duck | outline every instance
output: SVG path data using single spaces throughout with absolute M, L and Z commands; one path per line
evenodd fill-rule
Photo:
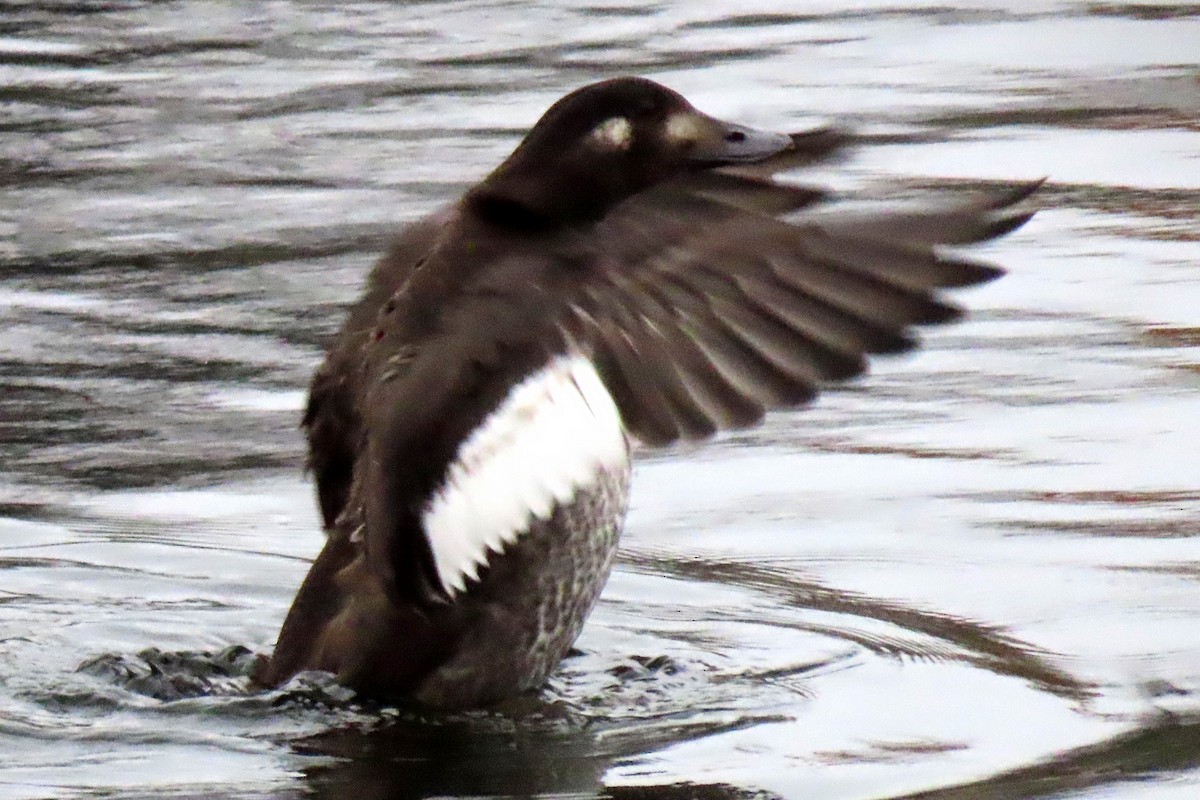
M 303 671 L 324 671 L 360 694 L 448 710 L 488 706 L 540 688 L 577 639 L 610 574 L 627 510 L 634 448 L 661 447 L 757 425 L 768 411 L 804 406 L 825 386 L 864 374 L 868 356 L 912 350 L 916 326 L 951 322 L 964 314 L 941 290 L 992 281 L 1002 269 L 946 252 L 945 246 L 985 241 L 1017 229 L 1033 215 L 1014 208 L 1038 187 L 1027 182 L 909 211 L 838 212 L 822 189 L 778 181 L 776 175 L 840 151 L 850 138 L 834 127 L 784 135 L 734 124 L 703 113 L 672 89 L 642 77 L 617 77 L 582 87 L 555 102 L 500 165 L 455 201 L 404 229 L 376 265 L 312 380 L 303 421 L 326 539 L 286 614 L 274 651 L 254 676 L 259 685 L 276 688 Z

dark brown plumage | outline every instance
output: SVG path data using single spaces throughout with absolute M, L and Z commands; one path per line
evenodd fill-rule
M 450 592 L 429 531 L 432 498 L 447 491 L 471 435 L 494 420 L 515 386 L 562 355 L 580 355 L 594 366 L 629 435 L 646 444 L 661 445 L 755 424 L 767 410 L 806 403 L 827 383 L 860 375 L 869 354 L 905 351 L 915 346 L 911 326 L 950 321 L 961 315 L 936 290 L 995 279 L 1001 270 L 943 253 L 938 246 L 983 241 L 1021 226 L 1030 216 L 1009 210 L 1038 186 L 1029 184 L 922 211 L 845 215 L 820 209 L 821 191 L 774 182 L 773 173 L 830 152 L 845 140 L 834 130 L 774 138 L 703 117 L 674 92 L 642 79 L 619 79 L 583 88 L 555 104 L 508 160 L 459 201 L 407 229 L 377 266 L 312 382 L 304 423 L 329 541 L 299 592 L 262 681 L 275 684 L 302 669 L 328 669 L 358 688 L 444 706 L 475 705 L 537 685 L 570 644 L 606 577 L 623 512 L 627 469 L 604 473 L 543 516 L 534 511 L 509 546 L 486 551 L 481 574 L 460 593 Z M 543 596 L 569 584 L 578 589 L 557 623 L 534 630 L 529 614 L 548 614 Z M 481 680 L 490 670 L 506 678 Z

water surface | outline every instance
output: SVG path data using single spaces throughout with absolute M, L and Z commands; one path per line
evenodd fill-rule
M 928 2 L 811 2 L 790 13 L 769 2 L 258 3 L 197 2 L 6 3 L 0 16 L 0 765 L 0 797 L 399 797 L 560 794 L 615 797 L 1000 798 L 1072 797 L 1159 800 L 1195 797 L 1200 780 L 1200 463 L 1196 456 L 1200 359 L 1200 4 L 989 1 L 961 9 Z M 783 131 L 835 120 L 877 141 L 803 177 L 857 199 L 906 199 L 987 182 L 1050 177 L 1027 228 L 978 252 L 1012 270 L 1006 279 L 960 295 L 974 313 L 967 323 L 928 334 L 921 354 L 879 362 L 871 376 L 753 431 L 642 458 L 620 563 L 581 640 L 544 693 L 499 710 L 443 718 L 364 703 L 317 675 L 264 694 L 246 687 L 253 654 L 266 651 L 321 539 L 296 423 L 310 372 L 391 231 L 452 198 L 502 158 L 549 103 L 577 85 L 624 72 L 660 79 L 711 113 Z

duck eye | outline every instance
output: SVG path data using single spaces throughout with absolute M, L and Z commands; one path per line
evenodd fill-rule
M 741 131 L 732 131 L 724 137 L 725 141 L 731 143 L 743 143 L 746 139 L 746 134 Z
M 626 150 L 630 146 L 633 136 L 633 129 L 629 120 L 625 116 L 609 118 L 594 128 L 589 137 L 608 149 Z

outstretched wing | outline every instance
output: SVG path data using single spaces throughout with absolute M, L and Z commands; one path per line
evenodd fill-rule
M 390 383 L 381 367 L 367 372 L 381 378 L 365 402 L 367 468 L 362 473 L 368 558 L 385 584 L 419 599 L 455 595 L 485 559 L 521 530 L 531 517 L 570 495 L 559 479 L 592 456 L 582 434 L 593 430 L 580 413 L 561 425 L 561 409 L 546 413 L 551 425 L 517 401 L 533 377 L 539 392 L 550 392 L 543 366 L 564 353 L 588 359 L 615 404 L 623 426 L 645 444 L 660 445 L 752 425 L 769 409 L 803 404 L 826 384 L 863 373 L 868 355 L 914 348 L 913 326 L 954 320 L 962 313 L 939 296 L 938 289 L 980 283 L 1002 274 L 998 268 L 939 253 L 937 245 L 990 239 L 1021 225 L 1030 215 L 1008 210 L 1035 186 L 973 196 L 942 208 L 861 216 L 853 222 L 810 211 L 793 223 L 753 209 L 752 201 L 804 205 L 802 189 L 769 186 L 758 178 L 708 177 L 638 195 L 585 234 L 565 235 L 550 248 L 514 252 L 487 264 L 438 311 L 437 340 Z M 429 505 L 397 509 L 394 497 L 433 497 Z M 462 489 L 485 481 L 456 478 L 459 472 L 488 476 L 486 491 Z M 394 360 L 385 336 L 375 359 L 380 366 Z M 419 453 L 417 460 L 399 461 L 396 453 Z M 492 434 L 525 436 L 520 442 Z M 723 196 L 711 195 L 718 180 Z
M 945 253 L 940 246 L 968 244 L 1004 235 L 1025 223 L 1033 214 L 1013 211 L 1013 206 L 1033 192 L 1041 181 L 917 210 L 848 213 L 808 211 L 789 221 L 776 215 L 811 203 L 812 190 L 782 186 L 756 176 L 717 172 L 637 196 L 612 212 L 601 225 L 596 248 L 612 255 L 600 261 L 587 282 L 570 299 L 561 324 L 573 338 L 591 343 L 594 359 L 629 428 L 642 442 L 657 446 L 756 423 L 769 408 L 799 405 L 813 398 L 823 384 L 863 374 L 869 354 L 899 352 L 916 346 L 912 326 L 956 320 L 962 312 L 940 296 L 939 289 L 983 283 L 1002 274 L 1001 269 Z

